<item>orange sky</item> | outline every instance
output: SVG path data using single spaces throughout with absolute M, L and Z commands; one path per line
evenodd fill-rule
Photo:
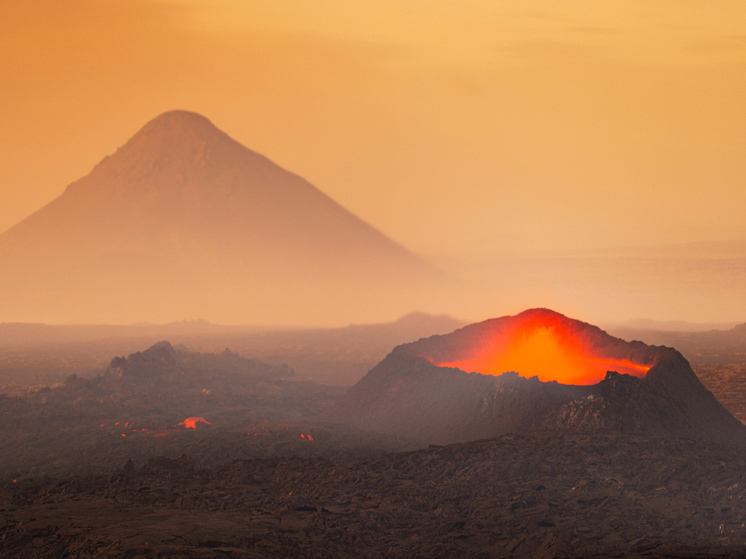
M 167 109 L 182 108 L 200 112 L 243 144 L 299 174 L 398 241 L 421 253 L 497 253 L 517 250 L 639 245 L 707 240 L 746 240 L 743 218 L 746 198 L 746 5 L 741 1 L 547 1 L 497 2 L 493 0 L 151 0 L 3 0 L 0 11 L 0 230 L 6 229 L 54 197 L 135 133 L 145 122 Z

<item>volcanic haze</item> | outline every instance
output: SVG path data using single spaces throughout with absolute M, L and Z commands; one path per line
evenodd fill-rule
M 0 295 L 3 321 L 102 322 L 168 321 L 199 317 L 228 323 L 321 324 L 357 320 L 381 320 L 413 310 L 431 287 L 441 281 L 439 271 L 355 216 L 299 176 L 289 172 L 230 138 L 204 117 L 187 111 L 170 111 L 149 122 L 115 153 L 103 159 L 88 175 L 69 185 L 63 194 L 0 236 Z

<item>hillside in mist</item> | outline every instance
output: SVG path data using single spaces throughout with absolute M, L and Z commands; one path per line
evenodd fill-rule
M 198 114 L 174 110 L 152 120 L 114 154 L 105 158 L 86 176 L 68 186 L 62 195 L 0 236 L 0 296 L 4 321 L 103 322 L 165 321 L 199 317 L 229 323 L 321 323 L 388 318 L 416 308 L 418 294 L 438 279 L 440 272 L 336 203 L 308 182 L 239 144 Z

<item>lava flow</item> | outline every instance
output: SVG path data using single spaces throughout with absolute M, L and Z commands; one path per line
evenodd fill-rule
M 594 351 L 579 332 L 567 326 L 556 313 L 537 312 L 509 328 L 494 333 L 461 359 L 443 362 L 427 358 L 438 366 L 458 368 L 465 371 L 491 375 L 499 375 L 505 372 L 512 371 L 526 378 L 536 376 L 543 382 L 556 381 L 563 384 L 588 385 L 597 383 L 604 379 L 608 370 L 640 377 L 644 377 L 651 366 L 635 363 L 627 359 L 614 359 L 605 357 Z
M 189 417 L 179 424 L 179 426 L 183 426 L 188 429 L 192 429 L 195 430 L 198 423 L 203 423 L 208 425 L 212 424 L 203 417 Z

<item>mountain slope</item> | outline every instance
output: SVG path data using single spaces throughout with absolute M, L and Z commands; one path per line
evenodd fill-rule
M 99 163 L 90 174 L 71 184 L 58 198 L 0 236 L 0 267 L 7 271 L 0 280 L 0 296 L 8 300 L 1 320 L 82 321 L 172 320 L 201 317 L 228 322 L 266 321 L 316 314 L 321 321 L 341 319 L 328 310 L 333 299 L 352 302 L 362 289 L 377 289 L 379 316 L 347 311 L 346 320 L 375 319 L 415 309 L 402 307 L 405 298 L 395 294 L 395 285 L 407 291 L 410 286 L 426 284 L 439 275 L 435 269 L 333 201 L 302 178 L 287 171 L 228 137 L 203 116 L 184 111 L 172 111 L 153 119 L 115 153 Z

